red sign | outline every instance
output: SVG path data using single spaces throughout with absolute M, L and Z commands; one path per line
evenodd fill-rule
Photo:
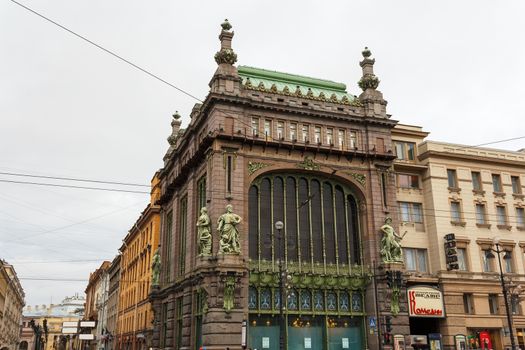
M 444 318 L 444 308 L 442 292 L 438 289 L 426 286 L 415 286 L 407 289 L 408 298 L 409 314 L 410 317 L 431 317 Z

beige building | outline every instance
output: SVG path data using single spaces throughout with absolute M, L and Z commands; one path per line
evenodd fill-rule
M 24 292 L 13 266 L 9 264 L 4 260 L 0 260 L 0 349 L 5 350 L 16 350 L 19 344 L 20 330 L 20 324 L 22 316 L 22 310 L 24 306 Z
M 444 346 L 453 346 L 456 335 L 465 335 L 467 344 L 473 348 L 481 347 L 481 342 L 489 341 L 494 349 L 503 349 L 511 344 L 508 327 L 507 314 L 502 289 L 498 262 L 495 242 L 499 243 L 502 270 L 505 277 L 505 286 L 509 293 L 508 301 L 516 342 L 523 349 L 525 345 L 525 320 L 521 306 L 521 284 L 525 282 L 525 237 L 524 198 L 522 185 L 525 181 L 525 151 L 513 152 L 487 148 L 473 147 L 424 140 L 427 134 L 419 127 L 398 124 L 393 131 L 392 137 L 396 153 L 395 172 L 400 225 L 399 234 L 406 234 L 402 242 L 408 279 L 407 286 L 427 286 L 434 287 L 443 292 L 445 308 L 443 317 L 409 317 L 410 335 L 427 335 L 431 333 L 441 333 Z M 457 269 L 447 270 L 444 235 L 454 233 L 457 246 Z

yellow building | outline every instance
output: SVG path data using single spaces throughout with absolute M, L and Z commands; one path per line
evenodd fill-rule
M 525 154 L 523 150 L 517 152 L 423 140 L 428 135 L 419 127 L 397 124 L 392 133 L 396 154 L 395 170 L 400 227 L 399 232 L 405 235 L 402 243 L 409 287 L 420 288 L 430 287 L 443 292 L 444 315 L 426 317 L 410 316 L 410 335 L 441 334 L 445 348 L 454 346 L 458 339 L 464 339 L 471 350 L 481 348 L 482 344 L 488 342 L 495 349 L 505 349 L 511 345 L 508 319 L 510 315 L 516 346 L 525 347 L 525 319 L 522 308 L 525 286 L 525 206 L 523 185 L 525 181 Z M 457 262 L 447 261 L 445 249 L 445 238 L 446 234 L 455 234 Z M 500 278 L 500 263 L 508 296 L 506 305 Z
M 159 196 L 159 182 L 156 173 L 151 182 L 151 195 L 150 202 L 123 240 L 123 244 L 120 249 L 121 254 L 120 271 L 119 308 L 117 326 L 117 349 L 145 349 L 151 346 L 151 339 L 153 331 L 153 315 L 152 308 L 148 300 L 151 283 L 151 262 L 159 243 L 159 232 L 160 224 L 159 207 L 155 203 Z
M 9 264 L 4 260 L 0 260 L 0 349 L 5 350 L 16 350 L 18 346 L 20 334 L 20 324 L 22 316 L 22 310 L 24 306 L 24 292 L 18 278 L 13 266 Z

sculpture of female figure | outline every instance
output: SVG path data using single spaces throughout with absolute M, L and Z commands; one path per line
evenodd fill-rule
M 403 258 L 401 246 L 399 242 L 403 239 L 407 232 L 406 232 L 401 236 L 397 234 L 395 230 L 392 226 L 392 219 L 389 217 L 387 217 L 384 224 L 381 228 L 381 230 L 384 234 L 381 240 L 381 254 L 383 262 L 387 263 L 392 262 L 403 262 Z
M 207 213 L 207 208 L 202 206 L 201 210 L 201 214 L 196 224 L 198 232 L 199 256 L 211 256 L 212 242 L 211 230 L 210 228 L 211 224 L 210 219 Z
M 152 266 L 152 286 L 157 286 L 159 285 L 159 281 L 161 266 L 161 261 L 159 249 L 158 247 L 154 254 L 152 261 L 151 268 Z
M 239 233 L 236 227 L 241 221 L 243 219 L 238 215 L 233 213 L 233 205 L 227 205 L 226 208 L 226 213 L 225 213 L 219 217 L 217 229 L 219 233 L 220 237 L 220 241 L 219 254 L 239 254 L 240 252 Z

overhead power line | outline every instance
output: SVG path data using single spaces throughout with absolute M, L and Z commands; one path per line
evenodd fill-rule
M 122 189 L 106 188 L 95 187 L 79 186 L 72 185 L 56 184 L 47 183 L 31 182 L 18 181 L 12 180 L 0 179 L 0 182 L 8 183 L 23 184 L 29 185 L 48 186 L 52 187 L 73 188 L 77 189 L 96 190 L 114 192 L 124 192 L 128 193 L 147 194 L 151 193 L 147 191 L 129 190 Z
M 85 182 L 94 183 L 107 184 L 127 186 L 146 187 L 150 187 L 150 185 L 131 183 L 111 181 L 98 180 L 88 179 L 84 179 L 68 177 L 51 176 L 39 175 L 23 173 L 1 172 L 0 171 L 0 175 L 5 175 L 23 177 L 38 178 L 58 180 L 63 180 L 79 182 Z
M 14 0 L 9 0 L 19 6 L 34 14 L 55 25 L 75 36 L 105 52 L 122 61 L 133 67 L 138 70 L 171 87 L 188 96 L 201 102 L 203 102 L 193 95 L 169 82 L 155 74 L 152 73 L 128 60 L 108 49 L 107 49 L 100 45 L 83 36 L 64 26 L 55 21 L 32 9 L 27 6 L 20 3 Z

